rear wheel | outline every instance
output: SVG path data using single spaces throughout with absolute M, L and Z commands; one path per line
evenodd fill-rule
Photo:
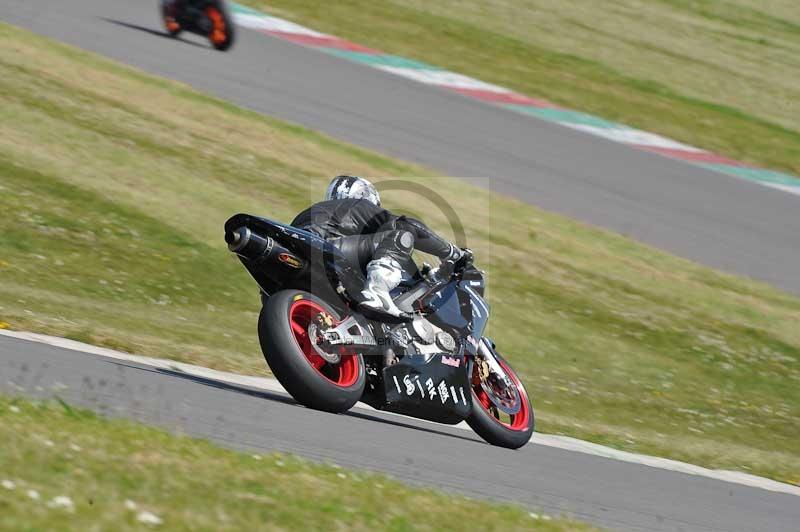
M 534 429 L 534 412 L 525 388 L 512 368 L 499 354 L 494 353 L 501 369 L 513 385 L 502 388 L 489 385 L 486 380 L 481 378 L 479 364 L 473 364 L 472 387 L 472 412 L 466 421 L 475 432 L 490 444 L 513 449 L 521 447 L 530 440 Z
M 233 45 L 234 39 L 234 26 L 225 6 L 222 2 L 214 2 L 205 8 L 205 13 L 211 24 L 211 28 L 209 32 L 208 38 L 214 48 L 221 51 L 225 51 Z
M 365 385 L 365 369 L 363 356 L 349 348 L 341 347 L 334 353 L 325 353 L 316 343 L 315 332 L 317 317 L 324 313 L 332 317 L 335 325 L 341 317 L 322 300 L 307 292 L 296 290 L 283 290 L 268 298 L 259 317 L 259 338 L 266 361 L 278 380 L 297 401 L 311 408 L 338 413 L 348 410 L 361 398 Z

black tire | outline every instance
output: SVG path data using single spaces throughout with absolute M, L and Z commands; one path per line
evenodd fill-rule
M 522 409 L 527 408 L 528 418 L 523 427 L 511 428 L 502 423 L 497 419 L 485 408 L 476 394 L 475 389 L 472 387 L 472 411 L 466 422 L 479 436 L 492 445 L 513 449 L 519 448 L 528 443 L 534 431 L 535 419 L 534 412 L 527 392 L 515 372 L 501 356 L 497 354 L 498 359 L 520 389 L 523 402 Z
M 362 354 L 351 355 L 355 358 L 349 362 L 353 381 L 344 386 L 338 384 L 325 376 L 311 365 L 293 332 L 291 324 L 291 317 L 295 304 L 299 302 L 316 304 L 336 319 L 340 319 L 338 313 L 323 301 L 310 293 L 298 290 L 283 290 L 269 297 L 263 307 L 259 317 L 258 330 L 261 347 L 268 365 L 278 380 L 294 399 L 310 408 L 336 413 L 347 411 L 362 397 L 366 381 L 364 361 Z M 338 366 L 331 366 L 321 369 L 336 370 Z M 353 368 L 357 362 L 357 369 Z
M 218 10 L 225 26 L 225 40 L 215 41 L 209 34 L 209 40 L 214 48 L 220 51 L 225 51 L 232 47 L 234 43 L 236 35 L 235 26 L 226 4 L 223 0 L 218 0 L 210 5 Z

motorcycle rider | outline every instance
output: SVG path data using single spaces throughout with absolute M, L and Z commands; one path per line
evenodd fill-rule
M 325 193 L 324 200 L 311 206 L 296 216 L 290 225 L 312 232 L 333 243 L 355 264 L 366 265 L 367 280 L 358 302 L 360 310 L 368 309 L 376 313 L 401 318 L 409 317 L 393 302 L 390 292 L 401 283 L 404 270 L 414 263 L 410 255 L 414 249 L 437 256 L 444 263 L 454 264 L 457 260 L 471 259 L 471 250 L 458 248 L 435 233 L 420 221 L 406 216 L 396 215 L 381 207 L 380 195 L 372 183 L 361 177 L 340 174 L 332 180 Z
M 178 21 L 180 18 L 180 14 L 188 7 L 195 7 L 199 9 L 203 7 L 205 3 L 205 0 L 173 0 L 167 1 L 164 5 L 165 9 L 165 21 L 168 31 L 175 32 L 182 30 L 180 23 Z

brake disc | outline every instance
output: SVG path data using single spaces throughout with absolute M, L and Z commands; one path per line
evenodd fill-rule
M 502 367 L 496 360 L 488 361 L 482 359 L 478 356 L 479 363 L 480 385 L 494 406 L 501 411 L 509 415 L 515 415 L 520 411 L 522 406 L 520 393 L 517 387 L 504 371 Z

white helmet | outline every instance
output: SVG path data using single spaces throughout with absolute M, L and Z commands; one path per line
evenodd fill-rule
M 361 177 L 346 175 L 339 175 L 333 179 L 327 189 L 325 196 L 325 200 L 343 199 L 366 199 L 378 207 L 381 203 L 379 193 L 374 185 L 367 180 Z

